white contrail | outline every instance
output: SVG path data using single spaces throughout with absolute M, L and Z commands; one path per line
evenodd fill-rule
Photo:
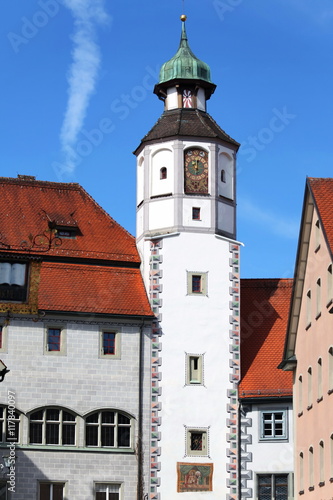
M 72 53 L 73 61 L 69 71 L 68 80 L 69 85 L 68 92 L 68 101 L 64 119 L 62 126 L 60 135 L 61 147 L 65 155 L 65 167 L 62 171 L 70 174 L 73 172 L 76 166 L 75 156 L 73 153 L 73 147 L 77 141 L 77 137 L 82 127 L 86 114 L 90 98 L 95 89 L 98 72 L 101 60 L 100 50 L 95 40 L 96 36 L 96 25 L 108 21 L 108 16 L 104 9 L 104 0 L 62 0 L 62 3 L 71 11 L 74 18 L 74 33 L 72 37 L 74 46 Z

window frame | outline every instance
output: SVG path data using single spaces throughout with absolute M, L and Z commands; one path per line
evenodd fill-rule
M 272 441 L 274 442 L 279 441 L 288 442 L 289 440 L 288 412 L 288 408 L 284 407 L 285 408 L 265 408 L 259 410 L 259 441 L 262 442 Z M 264 414 L 270 414 L 274 415 L 271 422 L 272 426 L 272 435 L 265 435 L 265 424 Z M 280 421 L 276 422 L 275 414 L 282 413 L 282 420 L 281 418 L 283 434 L 281 435 L 276 435 L 276 423 L 280 423 Z M 266 423 L 269 423 L 267 419 Z
M 0 260 L 0 264 L 9 264 L 12 266 L 16 264 L 25 265 L 24 274 L 24 284 L 22 285 L 2 283 L 0 285 L 0 303 L 6 303 L 23 304 L 28 302 L 29 288 L 29 269 L 30 267 L 28 261 L 14 261 L 5 259 L 7 260 Z M 14 291 L 16 296 L 22 295 L 20 298 L 6 297 L 5 294 L 11 291 Z M 14 286 L 17 288 L 10 288 Z
M 49 485 L 52 487 L 52 491 L 50 491 L 51 494 L 50 494 L 48 499 L 45 499 L 45 500 L 49 500 L 53 499 L 53 488 L 56 485 L 62 485 L 62 500 L 66 499 L 65 498 L 66 490 L 65 492 L 66 486 L 66 481 L 49 481 L 39 480 L 38 483 L 38 500 L 44 500 L 44 499 L 41 495 L 42 495 L 41 490 L 41 485 Z
M 78 415 L 71 410 L 61 407 L 47 406 L 49 407 L 44 407 L 35 409 L 28 414 L 28 446 L 63 447 L 68 447 L 73 448 L 77 447 L 78 429 Z M 74 427 L 74 444 L 63 443 L 63 435 L 64 425 Z M 50 443 L 46 442 L 50 439 L 48 436 L 48 432 L 52 424 L 58 424 L 58 443 Z M 41 425 L 41 442 L 32 442 L 32 424 Z M 59 411 L 59 419 L 55 420 L 47 418 L 47 410 L 54 410 Z M 32 415 L 41 411 L 44 413 L 42 419 L 31 420 Z M 64 420 L 63 415 L 64 411 L 74 417 L 74 420 Z
M 208 296 L 208 272 L 201 272 L 187 271 L 187 295 L 196 296 Z M 200 276 L 201 280 L 201 286 L 200 291 L 193 291 L 193 277 L 197 277 L 195 276 Z
M 110 450 L 119 449 L 128 451 L 132 451 L 133 449 L 134 431 L 135 433 L 134 424 L 134 419 L 131 415 L 119 410 L 111 408 L 104 408 L 90 412 L 84 416 L 84 447 L 91 449 L 106 449 Z M 102 430 L 107 427 L 111 427 L 114 428 L 114 446 L 108 446 L 102 444 Z M 123 427 L 129 428 L 129 446 L 118 446 L 118 428 Z M 87 444 L 87 427 L 93 428 L 97 428 L 97 445 Z M 103 412 L 111 412 L 115 413 L 115 422 L 102 422 L 102 416 Z M 98 413 L 98 422 L 88 422 L 88 424 L 86 419 Z M 119 414 L 129 419 L 129 424 L 119 423 Z
M 3 324 L 0 324 L 0 352 L 7 353 L 8 351 L 8 326 Z
M 44 354 L 51 356 L 66 356 L 67 354 L 67 329 L 62 326 L 51 324 L 49 324 L 45 326 L 44 337 Z M 49 350 L 49 331 L 52 330 L 59 330 L 60 332 L 60 349 L 58 350 Z
M 197 221 L 201 221 L 201 207 L 192 207 L 192 220 Z
M 204 372 L 203 368 L 204 360 L 204 354 L 198 354 L 186 353 L 186 379 L 185 384 L 192 386 L 200 386 L 204 385 L 204 378 L 203 376 Z M 197 378 L 194 377 L 193 368 L 197 373 Z M 197 360 L 197 366 L 196 370 L 193 365 Z
M 103 359 L 121 359 L 121 335 L 119 331 L 112 328 L 104 328 L 100 330 L 99 337 L 99 357 Z M 110 353 L 104 353 L 104 334 L 114 334 L 115 336 L 114 342 L 115 348 L 115 352 L 114 354 Z
M 185 445 L 186 449 L 185 456 L 192 457 L 204 456 L 209 457 L 209 427 L 185 427 L 186 436 L 185 439 Z M 202 450 L 195 450 L 191 448 L 192 436 L 195 434 L 202 434 Z
M 275 482 L 277 476 L 286 476 L 287 480 L 287 496 L 288 500 L 293 498 L 293 473 L 288 471 L 288 472 L 279 471 L 275 473 L 265 472 L 260 472 L 256 473 L 255 484 L 256 491 L 255 496 L 255 500 L 260 500 L 260 493 L 259 486 L 260 488 L 259 482 L 260 478 L 264 476 L 270 476 L 271 480 L 271 485 L 270 483 L 271 491 L 271 500 L 275 500 L 276 498 Z M 264 494 L 267 496 L 267 493 Z
M 101 492 L 96 491 L 97 488 L 105 486 L 107 488 L 114 486 L 118 486 L 118 499 L 121 500 L 123 497 L 123 484 L 122 482 L 104 481 L 95 481 L 94 484 L 94 500 L 96 500 L 96 493 L 104 493 L 103 491 Z M 107 495 L 106 500 L 110 500 L 109 497 L 109 493 L 115 493 L 113 492 L 106 491 Z

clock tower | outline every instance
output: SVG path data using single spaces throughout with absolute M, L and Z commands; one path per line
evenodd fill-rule
M 237 460 L 238 454 L 237 419 L 237 385 L 239 374 L 239 244 L 236 240 L 236 153 L 240 145 L 222 130 L 207 112 L 207 102 L 217 88 L 211 80 L 210 67 L 194 55 L 189 46 L 185 26 L 186 16 L 181 16 L 182 26 L 180 45 L 175 56 L 163 65 L 154 92 L 164 104 L 164 110 L 158 121 L 143 139 L 135 152 L 137 159 L 137 244 L 142 260 L 142 273 L 156 318 L 152 341 L 151 457 L 149 495 L 150 499 L 173 500 L 186 491 L 191 499 L 198 499 L 198 492 L 204 492 L 207 499 L 236 499 L 238 494 Z

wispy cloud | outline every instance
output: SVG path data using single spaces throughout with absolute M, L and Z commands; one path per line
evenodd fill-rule
M 299 220 L 284 219 L 282 214 L 275 214 L 259 207 L 254 205 L 251 201 L 244 199 L 238 199 L 238 216 L 243 219 L 250 220 L 255 224 L 265 227 L 266 231 L 287 239 L 295 239 L 298 237 L 299 229 Z
M 104 7 L 104 0 L 62 0 L 63 4 L 71 11 L 74 19 L 74 32 L 72 36 L 73 45 L 72 56 L 72 63 L 69 70 L 68 79 L 69 86 L 68 91 L 68 99 L 67 106 L 60 134 L 61 148 L 65 156 L 65 166 L 64 170 L 69 174 L 73 173 L 76 166 L 75 157 L 73 153 L 73 147 L 77 140 L 78 135 L 83 125 L 89 103 L 90 98 L 95 90 L 101 59 L 100 49 L 96 41 L 96 29 L 99 24 L 106 23 L 109 19 Z

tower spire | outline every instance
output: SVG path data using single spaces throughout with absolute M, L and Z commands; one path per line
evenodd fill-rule
M 195 56 L 190 47 L 188 41 L 185 24 L 187 17 L 184 13 L 180 17 L 182 24 L 180 43 L 176 54 L 168 61 L 162 65 L 159 77 L 159 81 L 154 90 L 158 97 L 164 100 L 168 88 L 177 85 L 182 85 L 187 84 L 194 85 L 198 85 L 205 89 L 206 99 L 208 99 L 217 87 L 211 82 L 210 66 Z

